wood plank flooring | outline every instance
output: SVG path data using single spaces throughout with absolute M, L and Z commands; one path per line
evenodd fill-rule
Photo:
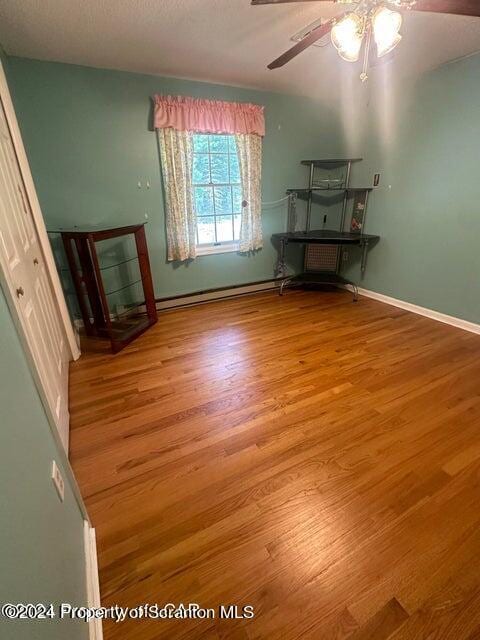
M 480 337 L 365 298 L 353 305 L 348 293 L 290 291 L 282 298 L 271 292 L 161 313 L 157 325 L 116 357 L 94 343 L 71 369 L 71 459 L 98 538 L 102 600 L 104 605 L 138 606 L 147 603 L 197 603 L 203 607 L 234 604 L 254 606 L 254 619 L 132 620 L 104 625 L 105 640 L 203 639 L 426 640 L 480 640 Z

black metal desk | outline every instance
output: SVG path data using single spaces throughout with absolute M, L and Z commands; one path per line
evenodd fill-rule
M 362 248 L 361 267 L 362 274 L 365 272 L 369 245 L 378 240 L 379 236 L 375 235 L 327 230 L 311 230 L 294 232 L 276 233 L 271 237 L 279 239 L 280 245 L 279 258 L 277 266 L 277 273 L 285 276 L 280 285 L 280 295 L 282 295 L 284 287 L 289 283 L 306 284 L 326 284 L 336 286 L 352 285 L 354 293 L 354 301 L 357 300 L 358 289 L 355 283 L 343 277 L 337 272 L 312 272 L 290 277 L 286 276 L 285 250 L 288 243 L 307 244 L 318 244 L 342 246 L 358 246 Z

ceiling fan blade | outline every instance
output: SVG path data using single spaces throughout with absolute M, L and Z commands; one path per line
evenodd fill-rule
M 417 0 L 417 2 L 412 9 L 414 11 L 429 12 L 474 16 L 480 17 L 480 2 L 477 0 Z
M 346 14 L 342 14 L 315 28 L 299 42 L 283 54 L 278 58 L 268 65 L 268 69 L 275 69 L 283 66 L 299 54 L 325 35 L 329 33 L 337 21 L 341 19 Z

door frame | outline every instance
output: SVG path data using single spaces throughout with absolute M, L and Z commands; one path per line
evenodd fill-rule
M 45 263 L 45 267 L 68 346 L 73 361 L 79 358 L 80 352 L 71 321 L 59 277 L 41 209 L 23 142 L 2 62 L 0 61 L 0 97 L 2 101 L 14 148 L 16 154 L 32 214 L 34 224 Z

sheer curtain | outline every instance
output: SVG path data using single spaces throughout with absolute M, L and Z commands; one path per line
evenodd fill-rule
M 196 255 L 196 216 L 194 212 L 192 193 L 192 160 L 193 156 L 192 137 L 191 133 L 187 131 L 179 131 L 171 127 L 158 129 L 159 142 L 166 199 L 166 221 L 168 256 L 168 261 L 194 259 Z
M 241 221 L 239 251 L 244 252 L 255 251 L 263 247 L 261 216 L 261 178 L 262 156 L 262 137 L 255 134 L 236 134 L 236 139 L 240 170 L 243 197 Z

